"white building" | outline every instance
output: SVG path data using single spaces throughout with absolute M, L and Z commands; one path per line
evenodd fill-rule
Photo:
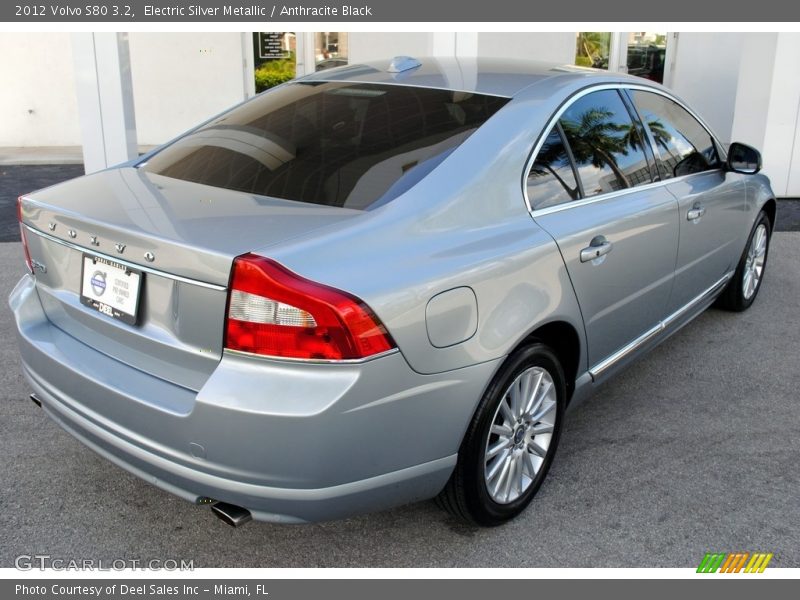
M 248 33 L 132 33 L 128 34 L 0 33 L 0 147 L 82 147 L 88 170 L 123 160 L 135 147 L 160 144 L 195 124 L 253 94 L 253 36 Z M 800 33 L 698 33 L 660 34 L 659 43 L 667 48 L 663 57 L 663 81 L 701 113 L 723 142 L 742 141 L 763 150 L 764 167 L 778 196 L 800 197 L 800 67 Z M 351 63 L 403 54 L 415 56 L 518 57 L 574 63 L 576 59 L 576 32 L 540 33 L 365 33 L 297 32 L 297 74 L 313 71 L 319 60 L 345 57 Z M 609 70 L 626 70 L 630 42 L 653 43 L 655 34 L 611 33 L 607 59 Z

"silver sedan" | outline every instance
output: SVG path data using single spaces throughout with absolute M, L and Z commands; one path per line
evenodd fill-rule
M 285 522 L 324 520 L 430 498 L 458 517 L 483 525 L 496 525 L 516 516 L 530 503 L 552 464 L 567 409 L 576 406 L 604 381 L 713 304 L 738 312 L 753 304 L 763 279 L 776 205 L 757 150 L 736 142 L 726 148 L 686 104 L 659 85 L 625 75 L 532 62 L 401 58 L 328 70 L 277 87 L 216 117 L 136 161 L 20 197 L 19 219 L 29 271 L 11 294 L 23 367 L 35 401 L 60 425 L 99 454 L 157 486 L 202 505 L 233 526 L 254 519 Z

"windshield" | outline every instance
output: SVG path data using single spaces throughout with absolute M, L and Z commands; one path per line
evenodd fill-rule
M 152 157 L 143 167 L 146 171 L 178 179 L 234 190 L 316 204 L 358 209 L 365 209 L 385 204 L 409 189 L 432 170 L 472 133 L 504 105 L 509 99 L 472 93 L 396 85 L 331 82 L 298 82 L 280 87 L 234 109 L 174 143 Z

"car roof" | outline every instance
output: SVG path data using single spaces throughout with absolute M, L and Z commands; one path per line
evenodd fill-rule
M 472 92 L 508 97 L 512 97 L 528 87 L 545 79 L 566 77 L 599 80 L 634 80 L 629 76 L 618 73 L 609 74 L 607 71 L 557 63 L 533 60 L 474 57 L 469 58 L 443 57 L 426 57 L 422 58 L 397 57 L 371 62 L 354 64 L 318 72 L 302 78 L 301 81 L 329 81 L 395 84 Z M 405 60 L 409 67 L 398 72 L 393 72 L 390 65 L 397 60 Z

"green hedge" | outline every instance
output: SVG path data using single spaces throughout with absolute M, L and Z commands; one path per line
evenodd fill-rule
M 291 56 L 285 59 L 267 61 L 258 67 L 255 71 L 255 78 L 256 92 L 260 92 L 295 78 L 296 66 L 294 52 Z

